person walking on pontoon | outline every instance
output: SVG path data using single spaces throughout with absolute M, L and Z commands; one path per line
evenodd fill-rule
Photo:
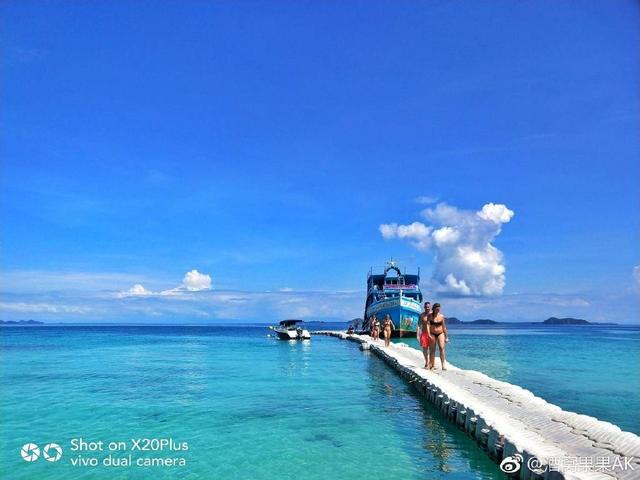
M 431 313 L 431 306 L 430 302 L 424 302 L 424 312 L 420 315 L 416 332 L 416 336 L 419 344 L 422 350 L 425 361 L 424 369 L 429 368 L 430 348 L 429 350 L 430 342 L 430 332 L 428 318 Z
M 388 347 L 390 344 L 390 340 L 392 333 L 392 332 L 395 328 L 395 326 L 389 314 L 387 314 L 384 319 L 383 324 L 383 328 L 385 347 Z
M 435 369 L 435 354 L 436 346 L 439 348 L 441 364 L 441 369 L 446 370 L 446 366 L 445 343 L 449 341 L 448 337 L 448 333 L 446 325 L 446 319 L 440 311 L 441 307 L 439 303 L 435 303 L 431 313 L 428 318 L 430 337 L 430 360 L 429 369 Z
M 371 318 L 370 322 L 371 334 L 371 339 L 375 341 L 379 339 L 380 327 L 380 323 L 375 315 L 374 314 Z

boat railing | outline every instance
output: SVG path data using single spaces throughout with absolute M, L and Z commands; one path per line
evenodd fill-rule
M 367 274 L 367 278 L 368 278 L 374 275 L 384 275 L 385 270 L 388 266 L 374 266 L 369 268 L 369 270 Z M 401 275 L 406 275 L 407 271 L 406 267 L 405 267 L 400 270 L 402 271 Z M 420 267 L 417 267 L 417 271 L 416 275 L 420 277 Z
M 386 284 L 383 286 L 384 290 L 413 290 L 418 288 L 419 287 L 415 284 Z

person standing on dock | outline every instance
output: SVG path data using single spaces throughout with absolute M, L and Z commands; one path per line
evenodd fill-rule
M 388 347 L 390 344 L 390 340 L 392 333 L 392 332 L 395 328 L 395 326 L 389 314 L 387 314 L 384 319 L 383 324 L 383 328 L 385 347 Z
M 371 333 L 370 333 L 372 340 L 376 341 L 377 340 L 379 339 L 380 327 L 380 323 L 375 315 L 374 314 L 371 318 L 370 323 Z
M 428 318 L 430 337 L 430 362 L 429 369 L 435 369 L 435 355 L 436 345 L 440 350 L 441 369 L 446 370 L 445 342 L 448 342 L 448 334 L 446 326 L 446 319 L 440 312 L 441 307 L 439 303 L 434 303 L 432 311 Z
M 420 316 L 416 331 L 416 335 L 418 342 L 422 349 L 425 360 L 425 364 L 424 368 L 429 368 L 430 348 L 429 350 L 430 340 L 430 335 L 428 318 L 431 313 L 431 306 L 430 302 L 424 302 L 424 312 Z

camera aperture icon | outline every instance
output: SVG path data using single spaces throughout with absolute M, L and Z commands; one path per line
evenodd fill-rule
M 62 454 L 62 450 L 61 446 L 56 443 L 51 442 L 45 445 L 43 449 L 43 455 L 44 459 L 50 462 L 56 462 L 61 458 Z
M 62 456 L 63 451 L 61 446 L 54 442 L 46 444 L 41 451 L 38 445 L 34 443 L 27 443 L 22 446 L 20 452 L 22 458 L 27 462 L 35 462 L 40 457 L 41 453 L 44 459 L 49 462 L 57 462 Z
M 27 443 L 22 446 L 20 453 L 23 459 L 27 462 L 34 462 L 39 458 L 40 454 L 40 450 L 38 446 L 34 443 Z

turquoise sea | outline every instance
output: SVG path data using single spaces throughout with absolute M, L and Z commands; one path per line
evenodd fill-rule
M 497 379 L 522 386 L 538 396 L 567 410 L 589 415 L 615 424 L 624 430 L 640 435 L 640 325 L 547 326 L 538 324 L 501 324 L 486 327 L 457 325 L 449 328 L 450 334 L 447 356 L 452 363 L 461 368 L 477 370 Z M 417 340 L 404 342 L 418 348 Z
M 0 479 L 164 479 L 168 478 L 203 479 L 294 479 L 358 478 L 403 479 L 414 478 L 481 479 L 504 478 L 500 471 L 470 439 L 449 424 L 375 356 L 358 350 L 356 344 L 318 336 L 307 342 L 284 342 L 268 337 L 264 326 L 76 326 L 6 327 L 1 329 L 0 416 Z M 640 382 L 640 327 L 557 327 L 503 326 L 499 327 L 451 327 L 450 360 L 458 366 L 477 369 L 504 380 L 520 384 L 558 405 L 616 423 L 625 429 L 640 433 L 638 417 Z M 26 443 L 37 443 L 41 455 L 30 463 L 21 458 L 20 447 Z M 46 461 L 42 449 L 53 441 L 64 450 L 59 462 Z M 101 440 L 103 451 L 72 451 L 81 438 L 95 448 Z M 104 466 L 104 459 L 121 461 L 131 455 L 132 466 Z M 147 446 L 148 450 L 134 450 L 134 445 Z M 145 462 L 157 462 L 154 466 L 136 465 Z

